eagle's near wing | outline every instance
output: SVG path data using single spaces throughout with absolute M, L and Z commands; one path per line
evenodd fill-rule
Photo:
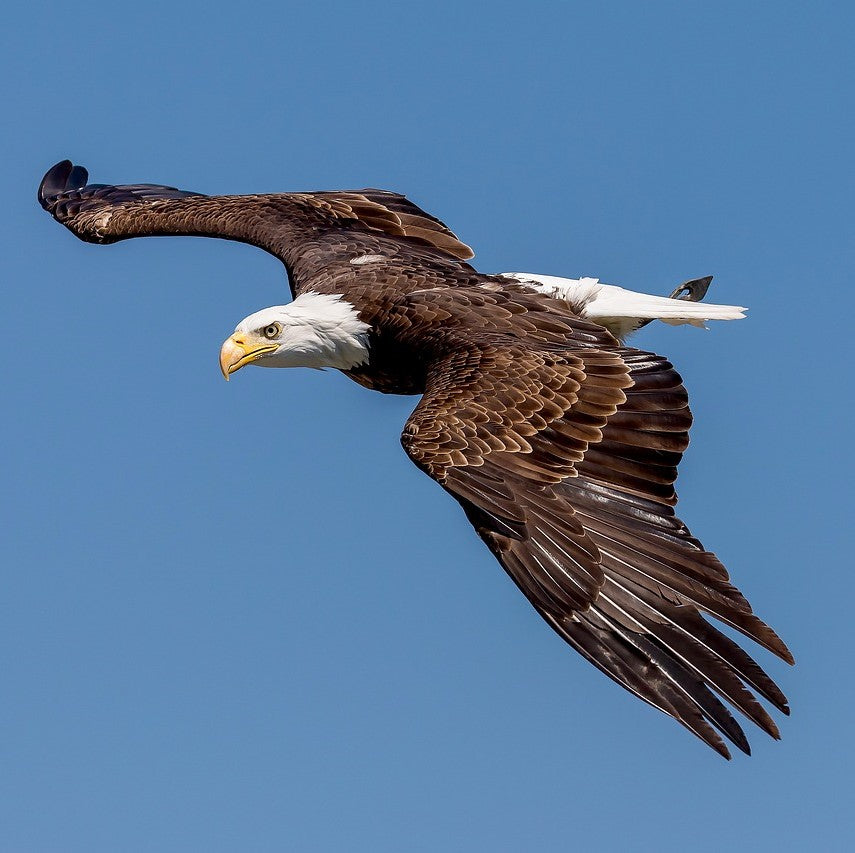
M 353 191 L 221 196 L 209 196 L 165 186 L 146 184 L 119 185 L 89 184 L 87 170 L 66 160 L 55 165 L 44 177 L 37 192 L 41 206 L 83 241 L 105 244 L 140 236 L 195 236 L 216 237 L 248 243 L 268 251 L 286 263 L 294 292 L 300 290 L 300 281 L 337 261 L 347 262 L 360 253 L 381 255 L 402 262 L 453 264 L 472 271 L 464 261 L 474 255 L 443 223 L 397 193 L 371 189 Z
M 748 687 L 788 714 L 787 698 L 743 649 L 701 617 L 702 611 L 733 627 L 790 663 L 791 654 L 776 634 L 755 615 L 716 557 L 704 549 L 674 513 L 676 467 L 686 446 L 691 417 L 682 380 L 665 358 L 618 346 L 532 351 L 524 341 L 502 340 L 494 345 L 484 339 L 457 346 L 430 366 L 426 393 L 405 427 L 401 441 L 412 460 L 446 489 L 461 505 L 475 529 L 538 612 L 573 648 L 623 687 L 673 717 L 725 757 L 731 757 L 717 730 L 747 754 L 750 750 L 744 732 L 716 693 L 777 739 L 778 728 Z

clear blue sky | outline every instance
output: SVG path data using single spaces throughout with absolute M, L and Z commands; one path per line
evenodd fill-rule
M 283 851 L 840 850 L 852 839 L 852 417 L 849 332 L 853 310 L 853 7 L 846 3 L 88 3 L 29 3 L 9 6 L 0 38 L 4 114 L 2 519 L 0 617 L 0 851 Z M 631 698 L 581 660 L 544 625 L 475 537 L 457 507 L 404 457 L 397 436 L 415 400 L 370 394 L 336 373 L 245 370 L 226 386 L 217 367 L 218 346 L 245 314 L 287 298 L 279 262 L 247 246 L 206 240 L 139 240 L 104 248 L 80 243 L 37 208 L 34 192 L 44 169 L 66 156 L 86 165 L 96 182 L 162 182 L 214 194 L 375 186 L 404 191 L 476 248 L 478 268 L 588 276 L 662 293 L 686 278 L 715 273 L 714 299 L 751 306 L 749 319 L 710 330 L 648 328 L 635 341 L 672 358 L 691 392 L 697 422 L 680 481 L 681 514 L 794 650 L 795 670 L 755 650 L 792 699 L 780 744 L 752 731 L 754 758 L 724 762 L 669 719 Z

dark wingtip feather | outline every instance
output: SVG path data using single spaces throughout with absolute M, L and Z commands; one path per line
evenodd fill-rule
M 753 617 L 762 628 L 762 637 L 758 638 L 748 634 L 753 639 L 754 639 L 785 662 L 791 666 L 795 664 L 795 660 L 790 650 L 773 629 L 757 618 Z
M 46 207 L 46 199 L 60 193 L 64 190 L 67 179 L 73 169 L 73 163 L 69 160 L 63 160 L 53 166 L 44 176 L 38 188 L 38 200 L 43 207 Z
M 83 167 L 78 165 L 73 167 L 69 176 L 66 182 L 66 190 L 73 190 L 85 187 L 88 181 L 88 171 Z
M 671 293 L 670 298 L 678 299 L 695 302 L 702 301 L 706 295 L 714 276 L 706 276 L 701 278 L 684 282 Z
M 38 193 L 38 200 L 43 208 L 48 209 L 49 200 L 53 197 L 68 191 L 79 189 L 85 186 L 88 180 L 88 172 L 83 166 L 74 166 L 72 162 L 66 159 L 53 166 L 44 176 L 39 186 Z
M 722 738 L 718 736 L 714 729 L 701 717 L 693 720 L 677 717 L 674 718 L 695 735 L 704 743 L 711 748 L 719 755 L 728 761 L 732 761 L 732 755 L 730 750 Z

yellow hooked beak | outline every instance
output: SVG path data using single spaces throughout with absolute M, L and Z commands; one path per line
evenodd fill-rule
M 239 333 L 235 333 L 223 343 L 220 354 L 220 365 L 224 378 L 228 381 L 230 375 L 246 365 L 258 359 L 265 354 L 279 348 L 277 343 L 267 343 L 261 344 L 247 341 L 246 335 Z

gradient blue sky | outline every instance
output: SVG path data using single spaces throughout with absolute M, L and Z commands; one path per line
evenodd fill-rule
M 276 851 L 843 850 L 852 839 L 852 419 L 849 328 L 853 314 L 853 5 L 846 3 L 119 3 L 27 3 L 6 8 L 0 42 L 4 110 L 3 299 L 3 516 L 0 638 L 0 851 Z M 148 240 L 97 248 L 78 242 L 37 208 L 34 189 L 46 168 L 65 156 L 87 165 L 96 182 L 160 182 L 217 193 L 381 186 L 406 192 L 475 247 L 478 268 L 589 276 L 660 293 L 687 278 L 715 273 L 714 299 L 751 306 L 750 319 L 711 330 L 648 328 L 635 341 L 674 360 L 692 393 L 696 424 L 680 482 L 681 514 L 790 645 L 799 664 L 792 670 L 756 650 L 792 699 L 780 744 L 752 731 L 754 758 L 724 762 L 670 720 L 633 699 L 584 663 L 543 624 L 474 536 L 457 507 L 405 459 L 397 435 L 415 400 L 370 394 L 336 373 L 245 370 L 226 386 L 216 366 L 219 344 L 245 314 L 287 298 L 279 262 L 248 246 L 204 240 Z

